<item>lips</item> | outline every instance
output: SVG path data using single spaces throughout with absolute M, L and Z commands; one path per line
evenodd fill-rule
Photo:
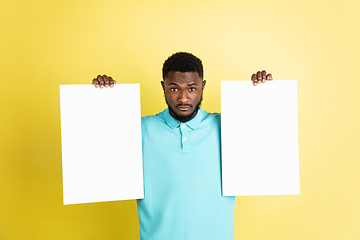
M 191 107 L 191 105 L 178 105 L 176 106 L 179 110 L 184 111 L 186 111 L 190 109 Z

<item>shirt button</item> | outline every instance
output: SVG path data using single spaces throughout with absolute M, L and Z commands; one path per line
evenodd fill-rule
M 183 138 L 186 142 L 187 138 L 186 137 Z
M 185 128 L 185 125 L 182 125 L 182 128 Z

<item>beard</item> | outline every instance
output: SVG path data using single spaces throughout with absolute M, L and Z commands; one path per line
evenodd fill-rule
M 195 117 L 201 105 L 203 98 L 203 94 L 201 94 L 201 98 L 199 102 L 196 106 L 194 110 L 191 114 L 187 115 L 178 115 L 170 106 L 167 100 L 165 95 L 165 100 L 167 105 L 169 109 L 170 114 L 177 120 L 181 122 L 186 122 L 190 120 Z

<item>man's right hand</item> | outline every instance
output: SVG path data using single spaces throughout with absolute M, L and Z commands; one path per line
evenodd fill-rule
M 264 70 L 260 71 L 262 72 L 258 71 L 255 75 L 255 72 L 252 76 L 251 79 L 253 81 L 253 85 L 255 86 L 261 83 L 265 83 L 267 81 L 271 81 L 273 80 L 272 75 L 271 73 L 268 73 Z
M 116 84 L 116 81 L 112 79 L 112 77 L 106 75 L 100 76 L 102 75 L 98 75 L 96 79 L 95 77 L 92 82 L 93 85 L 97 88 L 101 88 L 101 89 L 105 87 L 106 88 L 110 86 L 111 88 L 115 86 L 113 85 Z

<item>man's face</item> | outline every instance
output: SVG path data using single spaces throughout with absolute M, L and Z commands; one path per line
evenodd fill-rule
M 182 122 L 190 121 L 196 114 L 201 102 L 202 98 L 202 93 L 206 83 L 206 81 L 203 81 L 197 72 L 169 72 L 161 83 L 164 91 L 166 102 L 169 108 L 170 114 L 176 119 Z

